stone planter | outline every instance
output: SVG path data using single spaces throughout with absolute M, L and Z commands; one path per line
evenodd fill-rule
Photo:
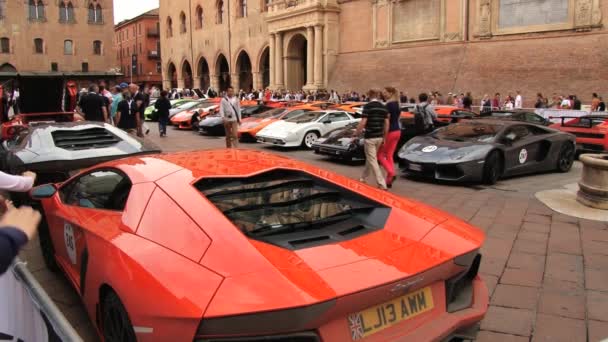
M 582 178 L 579 182 L 579 189 L 577 199 L 580 203 L 593 208 L 608 210 L 608 154 L 583 154 L 579 159 L 583 164 Z

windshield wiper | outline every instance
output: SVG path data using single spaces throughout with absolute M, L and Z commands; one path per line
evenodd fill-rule
M 293 205 L 315 200 L 319 199 L 330 198 L 337 198 L 341 197 L 341 193 L 336 191 L 329 191 L 299 198 L 295 200 L 283 202 L 269 203 L 246 205 L 232 208 L 224 211 L 224 215 L 227 215 L 239 212 L 248 211 L 253 211 L 268 208 L 284 207 L 288 207 Z
M 271 185 L 263 187 L 255 188 L 249 188 L 245 189 L 241 188 L 229 190 L 219 191 L 205 196 L 209 199 L 217 197 L 222 197 L 235 194 L 245 194 L 255 192 L 260 192 L 272 190 L 284 187 L 291 186 L 300 185 L 305 186 L 313 184 L 313 179 L 299 179 L 297 180 L 293 180 Z
M 370 211 L 376 208 L 374 207 L 361 207 L 359 208 L 354 208 L 348 209 L 334 215 L 322 219 L 311 221 L 299 222 L 284 224 L 272 224 L 262 225 L 248 232 L 248 234 L 253 234 L 257 237 L 263 237 L 280 234 L 288 231 L 293 232 L 299 231 L 305 228 L 315 226 L 323 226 L 348 219 L 353 216 L 358 212 L 363 211 Z M 315 229 L 322 228 L 320 227 L 315 227 Z

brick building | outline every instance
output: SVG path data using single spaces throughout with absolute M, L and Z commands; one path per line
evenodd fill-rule
M 87 87 L 92 81 L 113 80 L 117 75 L 112 47 L 113 27 L 113 4 L 111 0 L 58 0 L 54 1 L 34 0 L 24 1 L 0 1 L 0 82 L 5 89 L 20 88 L 22 95 L 32 94 L 29 90 L 45 88 L 44 94 L 52 104 L 47 101 L 22 101 L 25 111 L 34 111 L 57 110 L 58 104 L 68 82 L 75 84 L 78 88 Z
M 161 39 L 163 54 L 163 78 L 165 86 L 223 88 L 228 84 L 243 88 L 320 89 L 355 90 L 362 91 L 370 87 L 393 85 L 410 94 L 432 90 L 459 92 L 472 91 L 477 98 L 498 91 L 504 94 L 521 90 L 527 105 L 532 105 L 536 92 L 568 94 L 576 93 L 584 100 L 589 100 L 591 91 L 606 92 L 606 75 L 608 71 L 608 32 L 603 24 L 608 11 L 608 0 L 402 0 L 398 1 L 378 0 L 220 0 L 212 1 L 190 0 L 160 0 Z
M 154 9 L 138 16 L 132 19 L 123 21 L 115 26 L 114 41 L 114 50 L 116 57 L 116 63 L 119 67 L 123 76 L 119 81 L 133 82 L 139 84 L 152 85 L 160 87 L 162 82 L 161 73 L 162 69 L 160 47 L 160 33 L 158 9 Z

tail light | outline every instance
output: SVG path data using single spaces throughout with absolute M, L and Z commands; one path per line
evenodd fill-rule
M 461 256 L 454 259 L 454 263 L 465 268 L 465 270 L 454 277 L 446 281 L 446 298 L 447 312 L 451 313 L 471 307 L 473 299 L 473 281 L 478 273 L 481 260 L 481 254 L 476 250 L 474 251 Z

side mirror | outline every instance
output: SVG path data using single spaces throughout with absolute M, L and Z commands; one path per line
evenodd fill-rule
M 56 185 L 52 184 L 46 184 L 33 188 L 30 192 L 30 197 L 34 200 L 40 200 L 53 197 L 57 191 Z

